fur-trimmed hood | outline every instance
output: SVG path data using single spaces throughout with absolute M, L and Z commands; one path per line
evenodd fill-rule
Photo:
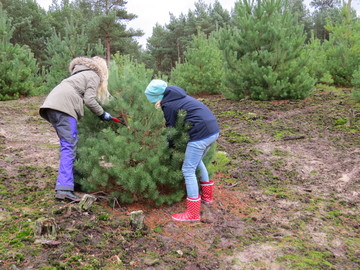
M 100 78 L 101 83 L 107 81 L 108 77 L 108 72 L 107 68 L 106 63 L 102 58 L 96 56 L 92 58 L 80 57 L 75 58 L 70 62 L 69 66 L 69 70 L 70 74 L 72 74 L 76 65 L 83 65 L 96 72 Z

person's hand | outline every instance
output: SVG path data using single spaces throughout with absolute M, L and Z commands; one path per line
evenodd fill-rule
M 104 112 L 103 114 L 99 116 L 101 120 L 105 121 L 109 121 L 113 118 L 108 112 Z

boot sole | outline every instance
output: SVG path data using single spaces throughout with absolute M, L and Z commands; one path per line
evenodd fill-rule
M 173 220 L 181 222 L 189 222 L 200 221 L 200 219 L 185 219 L 187 220 L 181 219 L 177 219 L 173 217 L 172 218 Z
M 74 199 L 62 194 L 56 194 L 55 197 L 56 199 L 61 200 L 77 201 L 80 201 L 80 198 L 76 199 Z

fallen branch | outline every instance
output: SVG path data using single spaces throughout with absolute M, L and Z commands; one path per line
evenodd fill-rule
M 236 186 L 240 184 L 240 182 L 237 182 L 229 186 L 225 186 L 225 188 L 231 188 Z
M 286 136 L 282 139 L 286 141 L 288 140 L 292 140 L 303 139 L 306 137 L 303 135 L 300 135 L 296 136 Z

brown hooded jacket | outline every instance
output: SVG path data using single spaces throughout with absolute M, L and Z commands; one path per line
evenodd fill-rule
M 40 114 L 44 119 L 48 120 L 45 111 L 47 109 L 51 109 L 63 112 L 73 117 L 78 121 L 84 114 L 84 104 L 97 116 L 103 115 L 104 111 L 99 102 L 96 96 L 97 90 L 103 81 L 107 79 L 107 70 L 92 58 L 78 57 L 71 61 L 69 68 L 71 76 L 65 79 L 50 92 L 40 109 Z

